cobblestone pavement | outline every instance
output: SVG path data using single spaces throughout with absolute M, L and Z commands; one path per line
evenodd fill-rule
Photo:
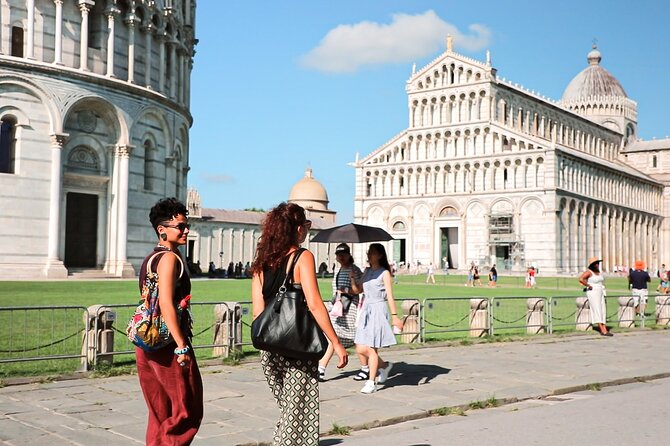
M 350 379 L 357 369 L 357 358 L 352 354 L 350 366 L 341 373 L 332 365 L 327 372 L 328 381 L 321 385 L 321 430 L 325 435 L 335 424 L 357 430 L 426 417 L 431 410 L 462 405 L 495 397 L 499 401 L 522 400 L 558 393 L 577 391 L 595 383 L 603 385 L 624 383 L 670 376 L 670 332 L 646 330 L 619 334 L 609 338 L 588 334 L 559 337 L 549 336 L 504 343 L 485 343 L 467 346 L 434 346 L 412 349 L 406 348 L 383 351 L 383 357 L 395 363 L 391 376 L 378 392 L 367 396 L 359 393 L 361 384 Z M 86 378 L 43 383 L 8 386 L 0 389 L 0 443 L 6 445 L 111 445 L 144 444 L 146 409 L 135 375 L 119 377 L 91 379 Z M 268 444 L 278 413 L 257 361 L 236 366 L 207 366 L 202 368 L 205 390 L 205 419 L 193 445 Z M 346 445 L 346 437 L 340 442 Z

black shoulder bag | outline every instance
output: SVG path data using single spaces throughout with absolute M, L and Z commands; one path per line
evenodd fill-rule
M 283 282 L 279 289 L 271 299 L 266 302 L 265 309 L 252 323 L 251 331 L 252 341 L 255 348 L 282 355 L 290 358 L 312 360 L 320 359 L 325 353 L 328 344 L 325 336 L 309 310 L 306 302 L 303 290 L 293 284 L 293 272 L 299 258 L 304 249 L 299 249 L 295 254 L 294 258 Z

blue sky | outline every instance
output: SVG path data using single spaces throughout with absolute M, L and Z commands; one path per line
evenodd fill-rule
M 189 187 L 198 189 L 205 207 L 230 209 L 269 208 L 286 199 L 293 184 L 302 178 L 308 164 L 329 193 L 330 208 L 338 211 L 338 223 L 352 221 L 355 171 L 349 165 L 357 152 L 365 156 L 408 126 L 407 102 L 404 87 L 414 62 L 418 70 L 444 51 L 447 33 L 454 35 L 455 51 L 483 61 L 488 48 L 498 75 L 555 100 L 560 98 L 569 81 L 587 65 L 586 57 L 595 38 L 603 57 L 601 64 L 619 80 L 630 98 L 638 102 L 639 135 L 645 139 L 670 135 L 670 118 L 665 106 L 670 103 L 670 31 L 670 5 L 663 1 L 640 0 L 636 2 L 620 0 L 544 2 L 540 1 L 362 0 L 198 0 L 196 36 L 199 40 L 192 78 L 191 109 L 195 122 L 191 130 Z

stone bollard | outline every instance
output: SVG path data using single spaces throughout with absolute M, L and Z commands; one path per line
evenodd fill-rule
M 657 295 L 655 297 L 656 307 L 655 311 L 656 315 L 656 323 L 661 326 L 670 325 L 670 296 L 666 295 Z
M 213 349 L 212 355 L 216 357 L 229 357 L 232 351 L 237 351 L 241 352 L 242 332 L 242 315 L 240 303 L 235 302 L 228 302 L 215 305 L 214 310 L 215 321 L 214 330 L 214 338 L 213 342 L 216 346 Z
M 410 300 L 404 300 L 401 305 L 404 318 L 404 324 L 400 340 L 401 343 L 416 343 L 420 342 L 420 304 L 419 300 L 412 299 Z
M 114 351 L 114 333 L 113 324 L 116 318 L 116 312 L 109 310 L 104 310 L 105 305 L 95 305 L 88 307 L 88 311 L 83 314 L 83 321 L 85 325 L 84 341 L 82 344 L 82 357 L 81 361 L 87 371 L 89 364 L 97 364 L 101 362 L 105 362 L 109 364 L 113 363 L 113 355 L 107 354 Z
M 488 299 L 480 298 L 472 298 L 470 301 L 470 337 L 481 337 L 490 334 Z
M 590 307 L 589 303 L 588 298 L 584 297 L 577 297 L 576 300 L 576 331 L 587 331 L 591 325 Z
M 528 311 L 527 316 L 527 334 L 540 334 L 545 333 L 546 328 L 545 323 L 544 311 L 545 301 L 541 298 L 529 298 L 527 301 L 527 307 Z
M 632 297 L 628 296 L 618 296 L 618 302 L 619 306 L 618 311 L 619 327 L 626 328 L 635 327 L 635 314 L 634 301 Z

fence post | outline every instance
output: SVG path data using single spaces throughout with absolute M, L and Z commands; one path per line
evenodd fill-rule
M 527 298 L 527 305 L 528 312 L 527 317 L 527 334 L 540 334 L 545 332 L 545 322 L 544 311 L 545 301 L 541 298 Z
M 619 327 L 626 328 L 634 327 L 635 319 L 634 301 L 632 297 L 628 296 L 621 296 L 617 298 L 619 306 L 618 311 Z
M 588 298 L 582 296 L 576 298 L 576 304 L 577 308 L 576 315 L 576 331 L 587 331 L 591 325 L 590 307 L 589 303 Z
M 656 316 L 656 323 L 661 326 L 665 326 L 670 324 L 670 296 L 666 295 L 656 295 L 655 298 L 656 306 L 655 310 Z
M 401 305 L 404 316 L 404 323 L 401 337 L 400 339 L 402 343 L 415 343 L 419 342 L 420 334 L 419 317 L 420 319 L 420 304 L 419 300 L 411 299 L 409 300 L 404 300 Z
M 489 334 L 490 330 L 489 310 L 488 299 L 482 298 L 472 298 L 470 301 L 470 337 L 481 337 Z
M 113 324 L 116 319 L 116 312 L 105 309 L 105 305 L 94 305 L 88 307 L 86 312 L 83 315 L 83 321 L 85 325 L 84 341 L 82 345 L 82 358 L 81 360 L 85 367 L 89 364 L 97 365 L 101 361 L 110 364 L 113 362 L 113 355 L 104 354 L 114 352 L 114 335 Z
M 239 302 L 226 302 L 214 306 L 214 315 L 215 319 L 214 330 L 214 337 L 213 342 L 215 346 L 213 349 L 212 355 L 216 357 L 229 357 L 232 350 L 239 350 L 242 339 L 241 308 Z

